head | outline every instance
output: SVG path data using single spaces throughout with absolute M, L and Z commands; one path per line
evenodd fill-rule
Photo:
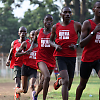
M 96 16 L 100 17 L 100 1 L 99 1 L 95 2 L 95 3 L 92 10 L 93 10 L 95 16 Z
M 53 23 L 53 16 L 49 14 L 47 14 L 44 18 L 44 26 L 47 28 L 51 28 L 51 27 Z
M 19 28 L 19 32 L 18 33 L 20 37 L 21 38 L 25 38 L 27 33 L 27 29 L 23 26 Z
M 66 6 L 64 7 L 63 7 L 60 14 L 64 22 L 65 21 L 69 21 L 72 15 L 72 12 L 70 7 Z
M 35 30 L 33 30 L 31 31 L 29 36 L 31 40 L 33 40 L 35 32 Z

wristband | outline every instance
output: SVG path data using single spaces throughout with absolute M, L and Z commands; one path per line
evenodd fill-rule
M 94 35 L 94 32 L 93 31 L 89 34 Z

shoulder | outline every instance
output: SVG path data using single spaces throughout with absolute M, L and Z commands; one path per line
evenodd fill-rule
M 81 33 L 81 23 L 76 21 L 74 21 L 74 28 L 77 34 L 78 32 Z
M 13 48 L 15 40 L 13 42 L 12 40 L 11 47 L 12 48 Z
M 85 20 L 82 25 L 90 25 L 90 21 L 89 20 Z
M 26 46 L 28 41 L 23 41 L 21 44 L 21 46 Z
M 76 21 L 74 21 L 75 26 L 76 26 L 80 27 L 81 25 L 81 23 Z
M 41 29 L 37 29 L 35 32 L 36 35 L 38 35 Z
M 89 20 L 85 20 L 82 25 L 82 29 L 83 27 L 87 28 L 91 28 L 91 25 Z
M 56 30 L 56 24 L 54 24 L 52 28 L 54 30 Z

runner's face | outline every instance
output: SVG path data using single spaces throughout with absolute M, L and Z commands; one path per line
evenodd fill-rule
M 62 15 L 63 20 L 67 21 L 68 20 L 69 22 L 70 19 L 72 14 L 71 9 L 66 7 L 67 8 L 63 8 L 61 13 L 61 17 Z
M 48 17 L 47 15 L 44 19 L 44 23 L 45 27 L 50 28 L 51 28 L 53 21 L 53 17 L 48 15 Z
M 36 31 L 32 31 L 30 34 L 30 39 L 33 40 L 35 32 Z
M 19 35 L 21 38 L 25 38 L 27 33 L 27 32 L 26 28 L 22 27 L 24 28 L 20 28 L 19 31 Z
M 95 7 L 93 9 L 95 15 L 99 17 L 100 17 L 100 2 L 97 2 L 95 5 Z

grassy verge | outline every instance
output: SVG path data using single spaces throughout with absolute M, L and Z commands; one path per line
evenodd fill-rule
M 5 83 L 10 82 L 14 82 L 14 80 L 9 78 L 1 78 L 0 76 L 0 83 Z
M 90 78 L 84 91 L 82 95 L 81 100 L 99 100 L 99 96 L 98 93 L 99 95 L 100 81 L 98 77 L 90 77 Z M 47 100 L 62 100 L 61 91 L 61 86 L 58 90 L 54 90 L 54 89 L 50 92 L 49 92 L 47 96 Z M 70 91 L 69 92 L 69 100 L 75 100 L 75 96 L 77 87 L 79 83 L 79 77 L 75 77 Z M 39 94 L 38 100 L 42 100 L 42 94 Z

